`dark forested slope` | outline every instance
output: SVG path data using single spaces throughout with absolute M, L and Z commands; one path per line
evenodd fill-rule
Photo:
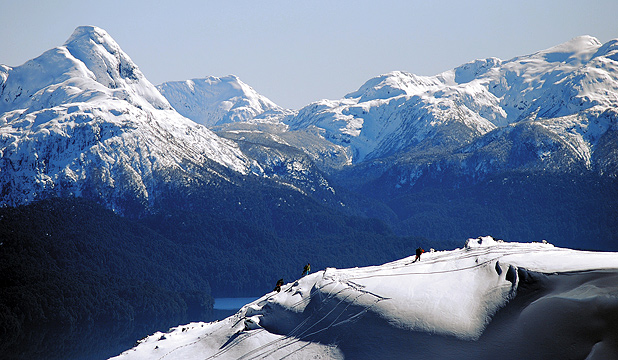
M 75 324 L 83 322 L 123 322 L 183 315 L 197 316 L 212 309 L 212 299 L 202 263 L 189 261 L 188 253 L 181 247 L 137 222 L 125 219 L 94 203 L 78 198 L 54 198 L 24 206 L 0 209 L 0 327 L 2 336 L 16 336 L 22 326 L 52 324 Z
M 83 322 L 122 322 L 191 314 L 195 318 L 212 307 L 211 292 L 219 296 L 247 296 L 271 291 L 278 277 L 290 281 L 299 277 L 304 263 L 311 262 L 314 269 L 377 264 L 409 255 L 422 240 L 395 236 L 383 222 L 344 214 L 285 187 L 245 185 L 234 193 L 223 187 L 191 187 L 189 198 L 177 191 L 163 199 L 157 212 L 138 219 L 119 216 L 95 203 L 81 198 L 53 198 L 18 207 L 0 209 L 0 270 L 3 275 L 0 281 L 0 324 L 3 336 L 9 336 L 21 327 L 37 324 L 75 324 Z

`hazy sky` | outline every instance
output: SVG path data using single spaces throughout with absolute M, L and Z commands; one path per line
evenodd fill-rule
M 282 107 L 299 108 L 321 98 L 337 99 L 357 89 L 370 78 L 394 70 L 400 70 L 422 75 L 434 75 L 472 60 L 494 56 L 505 60 L 551 47 L 581 35 L 591 35 L 604 42 L 618 37 L 618 0 L 503 1 L 423 0 L 338 1 L 334 0 L 231 1 L 178 0 L 172 1 L 90 0 L 0 0 L 0 64 L 17 66 L 66 41 L 78 25 L 94 25 L 105 29 L 134 61 L 154 85 L 167 81 L 233 74 Z

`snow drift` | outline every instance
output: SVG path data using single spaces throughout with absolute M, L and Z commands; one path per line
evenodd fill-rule
M 419 358 L 446 359 L 475 359 L 482 358 L 521 359 L 563 358 L 578 359 L 618 359 L 618 331 L 614 325 L 618 315 L 618 254 L 579 251 L 555 247 L 546 243 L 508 243 L 484 237 L 469 240 L 463 249 L 426 253 L 418 263 L 411 257 L 379 266 L 348 269 L 328 268 L 285 285 L 280 293 L 272 292 L 245 306 L 234 316 L 215 323 L 195 323 L 171 329 L 169 333 L 157 333 L 141 340 L 138 345 L 113 359 L 156 359 L 164 357 L 191 359 L 300 359 L 312 358 L 333 359 Z

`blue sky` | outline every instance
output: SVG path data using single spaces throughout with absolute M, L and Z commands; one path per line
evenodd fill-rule
M 615 17 L 618 12 L 618 0 L 582 1 L 504 1 L 500 0 L 474 1 L 451 0 L 439 1 L 390 0 L 372 1 L 293 1 L 204 1 L 192 0 L 158 1 L 111 0 L 105 1 L 75 0 L 38 1 L 30 0 L 0 0 L 0 64 L 17 66 L 51 48 L 63 44 L 78 25 L 94 25 L 105 29 L 137 64 L 151 82 L 157 84 L 167 81 L 233 74 L 276 103 L 286 108 L 299 108 L 321 98 L 335 99 L 355 90 L 372 77 L 394 70 L 400 70 L 422 75 L 434 75 L 472 60 L 494 56 L 504 60 L 545 49 L 580 35 L 591 35 L 604 42 L 618 37 L 618 28 Z

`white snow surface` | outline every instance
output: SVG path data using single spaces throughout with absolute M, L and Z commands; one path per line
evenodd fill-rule
M 514 317 L 511 336 L 501 336 L 499 325 L 493 331 L 497 336 L 485 333 L 494 315 L 517 297 L 520 279 L 531 272 L 550 274 L 556 279 L 570 272 L 610 273 L 618 280 L 618 254 L 581 251 L 555 247 L 546 243 L 517 243 L 498 241 L 490 236 L 468 240 L 464 248 L 448 251 L 428 252 L 416 263 L 413 256 L 379 266 L 345 269 L 327 268 L 283 286 L 280 293 L 272 292 L 245 306 L 232 317 L 213 323 L 193 323 L 172 329 L 167 333 L 156 333 L 141 340 L 137 346 L 114 358 L 125 360 L 173 358 L 178 359 L 312 359 L 378 358 L 424 358 L 457 359 L 478 358 L 506 348 L 501 358 L 513 358 L 529 347 L 536 352 L 531 358 L 562 358 L 557 352 L 564 351 L 548 345 L 537 349 L 519 338 L 539 330 L 520 331 L 520 319 L 548 301 L 565 301 L 572 306 L 587 306 L 588 302 L 599 301 L 615 318 L 618 313 L 618 282 L 614 281 L 603 287 L 595 285 L 594 281 L 576 285 L 537 300 Z M 590 354 L 589 359 L 614 359 L 618 346 L 618 332 L 614 326 L 607 325 L 599 339 L 591 343 L 563 335 L 570 343 L 570 354 L 579 353 Z M 571 333 L 558 325 L 552 315 L 560 309 L 542 311 L 534 320 L 550 328 L 541 330 L 550 338 L 561 339 L 561 333 Z M 600 324 L 604 321 L 591 315 L 587 318 L 572 319 L 569 326 L 573 328 L 580 326 L 592 332 L 590 323 Z M 415 350 L 402 357 L 399 347 L 413 346 Z M 476 344 L 490 344 L 473 348 Z
M 259 94 L 251 87 L 232 74 L 221 78 L 213 76 L 204 78 L 181 81 L 167 82 L 157 86 L 160 92 L 180 114 L 198 123 L 209 127 L 228 123 L 241 122 L 276 122 L 285 115 L 290 115 L 291 111 L 283 109 L 264 96 Z
M 233 142 L 220 138 L 211 131 L 178 114 L 111 37 L 102 29 L 92 26 L 84 26 L 76 29 L 65 44 L 50 50 L 19 67 L 0 66 L 0 182 L 5 188 L 2 203 L 10 205 L 20 204 L 37 198 L 40 193 L 64 191 L 79 196 L 82 190 L 80 183 L 87 178 L 94 179 L 112 192 L 118 192 L 121 185 L 146 201 L 154 190 L 152 173 L 169 169 L 191 174 L 189 163 L 200 166 L 208 159 L 244 174 L 248 173 L 252 165 Z

